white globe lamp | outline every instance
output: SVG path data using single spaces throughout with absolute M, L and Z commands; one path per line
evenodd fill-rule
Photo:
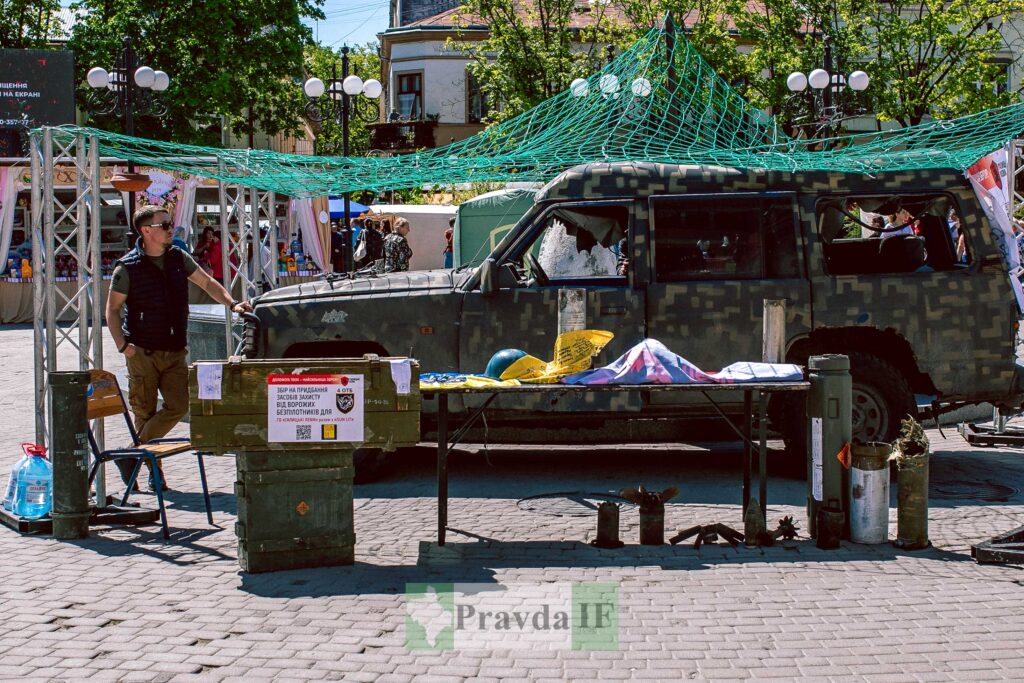
M 103 67 L 94 67 L 87 72 L 87 81 L 90 87 L 95 88 L 103 88 L 108 86 L 109 82 L 109 74 Z
M 372 99 L 375 99 L 381 96 L 383 89 L 382 85 L 377 79 L 369 79 L 363 83 L 362 91 L 365 96 Z
M 582 78 L 575 78 L 570 85 L 570 92 L 574 97 L 581 98 L 589 94 L 589 84 L 587 80 Z
M 618 77 L 614 74 L 606 74 L 601 77 L 599 84 L 601 92 L 606 95 L 612 95 L 616 93 L 620 90 L 620 85 Z
M 808 82 L 807 76 L 801 72 L 793 72 L 787 77 L 786 84 L 788 89 L 792 92 L 802 92 L 807 88 Z
M 363 83 L 362 79 L 355 75 L 350 75 L 344 79 L 342 86 L 345 93 L 351 96 L 359 95 L 362 91 L 363 87 Z
M 314 77 L 309 79 L 304 83 L 303 90 L 308 97 L 315 99 L 321 97 L 325 91 L 325 84 L 321 79 Z
M 154 81 L 152 87 L 153 90 L 159 92 L 165 91 L 169 87 L 170 79 L 167 73 L 161 70 L 154 71 Z
M 851 73 L 848 80 L 849 87 L 855 91 L 863 91 L 869 86 L 870 80 L 869 75 L 863 71 L 859 70 Z
M 150 88 L 154 85 L 155 79 L 155 71 L 151 68 L 147 66 L 141 66 L 135 70 L 134 77 L 135 83 L 142 88 Z
M 646 97 L 650 95 L 652 91 L 652 87 L 650 81 L 645 78 L 641 77 L 634 79 L 631 85 L 631 91 L 635 97 Z
M 830 77 L 828 72 L 823 69 L 815 69 L 810 72 L 808 79 L 809 84 L 812 88 L 820 90 L 826 88 L 830 82 Z

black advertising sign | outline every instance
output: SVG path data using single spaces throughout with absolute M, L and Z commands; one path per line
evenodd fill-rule
M 43 125 L 73 124 L 75 119 L 74 57 L 72 51 L 59 51 L 0 49 L 0 129 L 28 129 Z

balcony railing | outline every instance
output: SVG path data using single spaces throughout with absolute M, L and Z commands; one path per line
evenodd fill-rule
M 438 125 L 436 121 L 412 121 L 408 122 L 398 122 L 376 123 L 370 125 L 370 149 L 388 152 L 402 152 L 435 147 L 435 130 Z

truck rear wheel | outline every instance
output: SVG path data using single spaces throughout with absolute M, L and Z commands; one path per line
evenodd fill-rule
M 859 353 L 850 353 L 852 381 L 852 431 L 854 440 L 866 443 L 875 441 L 892 442 L 898 436 L 901 421 L 909 416 L 916 417 L 917 411 L 914 395 L 907 380 L 899 370 L 889 363 L 871 354 Z
M 898 435 L 901 421 L 908 416 L 916 416 L 916 402 L 908 381 L 900 371 L 888 362 L 874 355 L 860 352 L 847 353 L 850 360 L 852 384 L 852 431 L 853 439 L 862 443 L 876 441 L 893 442 Z M 782 396 L 777 416 L 779 422 L 778 427 L 785 441 L 787 453 L 796 458 L 804 458 L 806 453 L 806 418 L 804 410 L 804 396 Z

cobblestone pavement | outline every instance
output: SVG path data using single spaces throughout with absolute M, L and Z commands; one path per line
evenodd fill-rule
M 970 545 L 1024 523 L 1024 462 L 1015 451 L 972 450 L 954 433 L 928 432 L 933 444 L 930 532 L 935 547 L 918 553 L 844 543 L 841 550 L 825 552 L 803 539 L 790 548 L 640 547 L 636 512 L 623 510 L 623 550 L 592 549 L 593 517 L 554 516 L 554 504 L 517 505 L 523 497 L 558 491 L 604 491 L 642 482 L 652 488 L 677 484 L 683 492 L 667 509 L 668 530 L 718 520 L 739 527 L 739 457 L 735 447 L 525 450 L 472 448 L 454 458 L 450 515 L 449 545 L 435 546 L 432 452 L 424 447 L 406 456 L 394 476 L 356 489 L 357 554 L 355 566 L 254 575 L 241 574 L 236 560 L 232 460 L 208 459 L 216 527 L 207 526 L 194 461 L 186 456 L 167 461 L 172 542 L 164 543 L 157 528 L 94 528 L 90 539 L 73 543 L 23 536 L 0 526 L 0 679 L 213 680 L 258 678 L 390 680 L 740 679 L 912 681 L 1024 679 L 1024 575 L 1016 567 L 978 566 L 969 556 Z M 620 584 L 620 648 L 613 651 L 494 651 L 418 652 L 405 648 L 405 583 L 425 581 L 508 583 L 600 581 Z M 31 439 L 31 331 L 0 330 L 0 421 L 8 427 L 0 458 L 4 474 L 18 455 L 18 442 Z M 776 466 L 769 487 L 769 520 L 793 513 L 804 528 L 804 483 Z

